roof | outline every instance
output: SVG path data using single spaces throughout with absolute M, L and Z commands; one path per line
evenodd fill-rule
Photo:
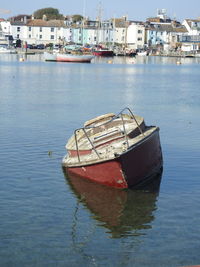
M 124 18 L 114 18 L 116 19 L 112 19 L 113 23 L 114 23 L 115 27 L 120 28 L 124 28 L 128 26 L 129 22 Z
M 27 24 L 23 21 L 11 21 L 10 23 L 11 25 L 22 26 Z
M 172 25 L 162 24 L 164 25 L 160 24 L 156 24 L 158 25 L 150 25 L 146 28 L 149 30 L 153 31 L 172 32 L 179 32 L 183 33 L 187 32 L 187 30 L 185 26 L 173 27 Z
M 185 19 L 186 23 L 187 22 L 190 27 L 192 26 L 192 22 L 200 22 L 200 19 Z
M 157 24 L 162 23 L 169 23 L 169 24 L 173 22 L 179 23 L 181 22 L 176 21 L 173 19 L 166 17 L 167 18 L 153 17 L 149 17 L 151 18 L 147 18 L 146 21 L 148 23 L 159 23 Z
M 36 19 L 28 21 L 26 25 L 28 26 L 37 27 L 66 27 L 65 22 L 64 24 L 64 20 L 51 20 L 47 21 L 40 19 Z
M 184 19 L 188 22 L 200 22 L 200 19 Z

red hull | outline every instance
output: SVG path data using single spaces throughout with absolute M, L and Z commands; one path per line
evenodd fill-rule
M 133 187 L 137 185 L 145 180 L 152 175 L 156 174 L 156 172 L 159 172 L 162 165 L 162 153 L 160 144 L 159 133 L 158 129 L 145 139 L 144 139 L 138 144 L 129 148 L 127 151 L 115 159 L 108 161 L 95 164 L 78 167 L 66 167 L 68 173 L 77 175 L 86 179 L 108 186 L 118 188 L 124 188 Z
M 103 51 L 98 50 L 100 51 L 95 51 L 94 50 L 93 55 L 97 56 L 112 57 L 114 54 L 112 50 L 101 50 Z
M 113 161 L 109 161 L 97 164 L 81 167 L 69 168 L 67 169 L 68 173 L 77 175 L 83 178 L 85 178 L 98 183 L 112 187 L 119 188 L 126 188 L 128 187 L 126 181 L 123 176 L 123 174 L 121 170 L 121 166 L 119 162 L 115 160 L 111 160 Z
M 72 58 L 61 57 L 57 57 L 56 60 L 58 62 L 70 62 L 74 63 L 72 62 L 81 63 L 90 63 L 91 61 L 91 59 L 86 59 Z

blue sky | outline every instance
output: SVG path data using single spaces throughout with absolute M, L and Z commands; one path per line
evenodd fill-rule
M 102 12 L 102 16 L 104 19 L 112 17 L 120 17 L 124 15 L 128 15 L 128 18 L 134 20 L 140 20 L 144 21 L 147 17 L 151 17 L 156 15 L 157 9 L 166 8 L 168 16 L 172 18 L 176 18 L 181 21 L 186 18 L 192 18 L 194 19 L 200 16 L 199 0 L 195 0 L 190 2 L 177 0 L 160 1 L 148 0 L 101 0 L 102 1 L 94 0 L 33 0 L 29 1 L 25 0 L 0 0 L 0 9 L 5 9 L 10 10 L 10 14 L 7 15 L 0 13 L 0 17 L 9 18 L 7 17 L 22 14 L 31 14 L 38 9 L 42 8 L 51 7 L 58 8 L 60 12 L 65 15 L 70 14 L 83 14 L 84 10 L 86 15 L 93 19 L 97 17 L 99 3 L 101 2 Z

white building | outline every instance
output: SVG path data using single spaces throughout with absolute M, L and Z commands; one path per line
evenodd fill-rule
M 127 32 L 128 24 L 129 24 L 125 16 L 121 18 L 117 18 L 113 19 L 113 42 L 119 45 L 126 47 L 127 37 Z
M 63 20 L 53 20 L 47 21 L 40 19 L 35 19 L 27 22 L 26 27 L 23 38 L 20 38 L 24 41 L 27 41 L 27 43 L 32 44 L 43 44 L 52 43 L 57 44 L 62 42 L 67 41 L 67 42 L 71 40 L 71 34 L 70 29 L 66 27 Z
M 185 26 L 188 32 L 188 35 L 200 35 L 200 19 L 195 20 L 191 19 L 185 19 L 182 24 L 183 25 Z
M 19 39 L 23 40 L 26 39 L 26 35 L 27 29 L 26 25 L 22 22 L 11 22 L 11 33 L 14 39 Z
M 195 20 L 191 19 L 185 19 L 182 24 L 184 25 L 188 32 L 185 35 L 181 36 L 180 41 L 182 44 L 182 48 L 181 46 L 182 51 L 189 52 L 195 52 L 200 50 L 200 19 Z
M 144 47 L 145 41 L 145 26 L 140 22 L 131 22 L 127 29 L 127 39 L 126 44 L 127 42 L 127 47 L 133 49 L 140 49 Z
M 14 39 L 19 39 L 30 44 L 43 44 L 52 43 L 57 44 L 65 41 L 66 42 L 70 42 L 71 40 L 71 33 L 70 28 L 67 28 L 63 20 L 54 20 L 46 21 L 41 19 L 37 19 L 27 20 L 26 19 L 19 21 L 11 21 L 10 25 L 10 29 L 8 24 L 7 26 L 7 31 L 10 31 Z
M 10 21 L 2 21 L 0 22 L 2 33 L 5 35 L 12 35 L 12 29 Z

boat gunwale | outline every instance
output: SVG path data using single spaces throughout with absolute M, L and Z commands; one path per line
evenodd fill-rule
M 152 132 L 145 136 L 129 147 L 124 151 L 118 155 L 108 158 L 102 158 L 96 159 L 92 161 L 84 161 L 73 163 L 68 163 L 64 162 L 64 159 L 68 157 L 68 154 L 64 156 L 62 163 L 62 166 L 68 168 L 74 168 L 88 166 L 96 164 L 100 164 L 104 162 L 108 162 L 110 161 L 119 159 L 122 156 L 127 153 L 131 150 L 135 148 L 144 142 L 145 142 L 153 135 L 160 130 L 159 127 L 155 126 L 146 126 L 149 128 L 154 128 Z

